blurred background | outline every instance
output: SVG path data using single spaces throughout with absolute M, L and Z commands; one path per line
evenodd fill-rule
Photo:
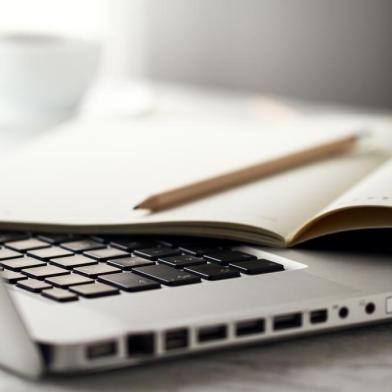
M 1 0 L 0 5 L 0 31 L 49 32 L 97 39 L 102 41 L 104 49 L 100 72 L 104 77 L 122 78 L 127 77 L 166 80 L 252 91 L 316 100 L 392 108 L 392 1 L 386 0 L 140 0 Z

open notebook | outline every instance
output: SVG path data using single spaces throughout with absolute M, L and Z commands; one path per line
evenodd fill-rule
M 256 124 L 208 119 L 190 119 L 186 116 L 173 118 L 162 114 L 121 124 L 99 124 L 86 121 L 68 125 L 36 141 L 1 164 L 0 228 L 12 228 L 25 230 L 152 234 L 197 235 L 239 240 L 274 246 L 291 246 L 302 241 L 329 233 L 360 228 L 392 227 L 392 161 L 384 154 L 375 150 L 366 149 L 299 168 L 169 210 L 153 214 L 142 211 L 133 211 L 132 207 L 148 195 L 244 166 L 336 137 L 340 131 L 328 132 L 326 124 L 321 121 L 302 121 L 283 127 L 262 127 Z

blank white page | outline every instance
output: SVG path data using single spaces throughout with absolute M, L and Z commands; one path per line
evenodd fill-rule
M 147 118 L 121 123 L 78 122 L 69 124 L 51 135 L 36 142 L 2 165 L 0 172 L 2 183 L 0 210 L 0 222 L 37 223 L 44 225 L 103 226 L 158 223 L 184 225 L 194 222 L 211 226 L 222 226 L 229 224 L 251 226 L 273 232 L 285 237 L 377 167 L 383 159 L 375 154 L 353 154 L 327 160 L 290 171 L 172 209 L 154 214 L 132 210 L 133 206 L 149 195 L 264 160 L 332 138 L 340 132 L 328 133 L 325 124 L 313 121 L 302 121 L 281 127 L 213 118 L 198 118 L 163 113 Z

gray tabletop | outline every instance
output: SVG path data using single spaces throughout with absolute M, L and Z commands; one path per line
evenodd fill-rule
M 23 380 L 13 375 L 0 371 L 0 391 L 14 392 L 29 391 L 147 391 L 151 390 L 166 391 L 270 391 L 392 391 L 392 325 L 385 324 L 380 326 L 371 326 L 323 335 L 307 337 L 276 343 L 232 350 L 228 350 L 154 364 L 146 366 L 80 376 L 55 377 L 51 376 L 37 383 Z

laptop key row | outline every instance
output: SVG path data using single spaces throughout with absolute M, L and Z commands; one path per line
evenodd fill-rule
M 127 270 L 131 270 L 132 268 L 156 264 L 152 261 L 136 256 L 130 256 L 126 257 L 115 259 L 108 260 L 107 263 L 112 266 L 119 268 L 126 271 Z
M 79 240 L 62 243 L 61 247 L 67 250 L 71 251 L 75 253 L 78 253 L 86 251 L 90 251 L 105 248 L 105 245 L 103 244 L 90 239 L 83 239 Z
M 114 286 L 120 289 L 130 292 L 134 292 L 147 290 L 156 289 L 161 287 L 159 283 L 153 280 L 138 275 L 131 272 L 125 272 L 123 273 L 117 273 L 100 276 L 98 279 L 101 282 L 109 284 Z
M 0 261 L 6 260 L 23 257 L 23 255 L 13 250 L 5 248 L 1 248 L 0 251 Z
M 188 284 L 197 283 L 201 282 L 201 279 L 193 274 L 189 273 L 189 272 L 177 269 L 165 265 L 159 264 L 140 267 L 138 267 L 132 270 L 136 273 L 158 281 L 163 284 L 170 286 L 178 286 Z
M 9 241 L 15 241 L 29 238 L 29 236 L 27 233 L 13 232 L 0 232 L 0 244 L 3 244 Z
M 94 264 L 86 266 L 74 268 L 74 272 L 91 278 L 96 278 L 101 275 L 117 272 L 121 272 L 121 270 L 108 264 L 104 263 L 100 263 L 98 264 Z
M 26 268 L 45 266 L 47 264 L 46 263 L 40 260 L 27 256 L 26 257 L 22 257 L 5 260 L 1 262 L 2 266 L 13 271 L 19 271 Z
M 105 248 L 83 252 L 83 254 L 87 256 L 96 260 L 102 261 L 106 261 L 106 260 L 124 257 L 131 255 L 127 252 L 119 249 L 109 247 L 105 247 Z
M 8 283 L 12 284 L 16 283 L 21 280 L 27 279 L 27 276 L 26 276 L 21 273 L 9 270 L 3 269 L 5 270 L 1 271 L 1 275 L 4 281 L 5 281 Z
M 36 238 L 31 238 L 27 239 L 24 239 L 16 241 L 8 242 L 6 244 L 7 248 L 17 251 L 22 252 L 48 247 L 50 246 L 49 244 Z
M 37 293 L 40 292 L 45 289 L 49 289 L 53 287 L 48 283 L 44 281 L 30 278 L 29 278 L 22 280 L 17 283 L 17 287 L 19 287 L 27 290 L 33 292 Z
M 42 290 L 41 294 L 46 298 L 60 302 L 67 302 L 74 301 L 78 300 L 78 296 L 76 294 L 64 289 L 53 287 L 53 288 Z
M 57 246 L 52 246 L 50 247 L 44 248 L 27 251 L 27 255 L 34 257 L 38 259 L 47 261 L 55 258 L 60 257 L 72 256 L 74 254 L 73 253 Z
M 0 248 L 0 264 L 3 269 L 2 276 L 8 282 L 28 291 L 40 294 L 55 301 L 64 302 L 76 300 L 80 297 L 93 298 L 117 294 L 121 291 L 135 292 L 160 288 L 162 284 L 171 287 L 200 283 L 207 280 L 211 281 L 284 270 L 283 265 L 267 260 L 259 260 L 254 255 L 230 249 L 233 244 L 223 244 L 207 241 L 203 243 L 192 240 L 188 242 L 175 240 L 133 239 L 117 236 L 80 236 L 52 234 L 40 234 L 26 237 L 0 233 L 0 241 L 4 239 Z
M 37 235 L 37 238 L 47 243 L 54 245 L 69 241 L 77 240 L 80 237 L 78 236 L 70 234 L 57 233 L 59 234 L 53 233 L 43 233 Z
M 80 254 L 75 254 L 71 256 L 69 256 L 61 257 L 50 260 L 50 263 L 62 268 L 69 269 L 95 264 L 98 262 L 95 260 Z
M 61 288 L 67 288 L 67 287 L 81 284 L 85 284 L 94 283 L 94 279 L 82 275 L 76 274 L 66 274 L 64 275 L 57 276 L 51 277 L 49 277 L 44 280 L 48 283 L 49 283 L 54 286 Z

